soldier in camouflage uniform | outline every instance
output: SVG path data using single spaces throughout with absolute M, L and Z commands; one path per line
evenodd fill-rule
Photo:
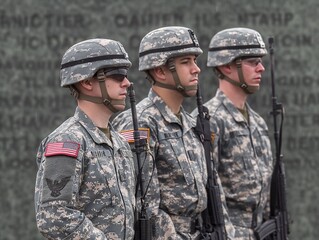
M 211 116 L 210 121 L 211 129 L 215 132 L 213 136 L 215 145 L 213 154 L 226 197 L 228 212 L 231 221 L 236 230 L 235 239 L 245 240 L 254 238 L 254 229 L 264 221 L 269 214 L 269 205 L 270 183 L 273 166 L 273 161 L 267 125 L 261 116 L 251 109 L 246 100 L 249 95 L 255 93 L 259 88 L 261 76 L 265 69 L 260 59 L 267 54 L 264 43 L 260 34 L 254 30 L 243 28 L 231 28 L 218 32 L 211 40 L 209 48 L 207 67 L 213 67 L 219 79 L 219 88 L 214 98 L 204 104 L 209 110 Z M 196 110 L 192 113 L 197 114 Z
M 196 63 L 196 57 L 202 53 L 195 35 L 191 29 L 183 27 L 163 27 L 149 32 L 141 41 L 139 51 L 139 70 L 146 72 L 148 79 L 152 82 L 152 86 L 147 97 L 136 105 L 139 126 L 146 134 L 140 134 L 147 137 L 149 150 L 145 164 L 150 171 L 145 185 L 149 185 L 147 192 L 146 203 L 152 214 L 153 227 L 152 231 L 153 235 L 152 239 L 196 239 L 200 236 L 197 227 L 200 214 L 206 207 L 207 201 L 205 186 L 207 177 L 203 149 L 201 143 L 196 137 L 193 131 L 196 121 L 182 107 L 182 103 L 185 97 L 194 96 L 196 92 L 200 70 Z M 113 121 L 114 127 L 127 136 L 132 129 L 131 111 L 127 110 L 118 115 Z
M 40 232 L 49 239 L 134 239 L 135 180 L 134 160 L 129 145 L 119 134 L 115 132 L 109 123 L 109 119 L 114 112 L 125 109 L 126 90 L 130 83 L 127 78 L 127 70 L 131 65 L 128 56 L 121 43 L 107 39 L 91 39 L 76 44 L 67 50 L 62 59 L 61 70 L 61 86 L 70 88 L 77 101 L 77 106 L 74 116 L 67 120 L 41 142 L 37 156 L 38 168 L 35 191 L 35 205 L 37 226 Z

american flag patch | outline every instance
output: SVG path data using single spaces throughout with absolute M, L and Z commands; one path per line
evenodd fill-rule
M 128 130 L 124 130 L 120 131 L 120 134 L 125 138 L 127 142 L 132 143 L 134 143 L 134 130 L 132 129 Z M 141 139 L 147 139 L 148 142 L 149 140 L 149 129 L 147 128 L 139 128 L 138 130 L 140 138 Z
M 48 144 L 45 152 L 45 156 L 47 157 L 59 155 L 63 155 L 72 157 L 76 158 L 78 155 L 80 144 L 73 142 L 56 142 L 54 143 L 50 143 Z

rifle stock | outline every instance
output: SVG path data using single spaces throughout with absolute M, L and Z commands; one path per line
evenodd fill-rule
M 270 219 L 264 223 L 256 229 L 255 234 L 258 240 L 262 240 L 266 238 L 273 240 L 288 240 L 289 228 L 287 207 L 286 198 L 285 173 L 284 169 L 283 156 L 281 152 L 282 140 L 282 131 L 284 116 L 284 112 L 283 105 L 277 102 L 277 98 L 275 92 L 274 62 L 274 51 L 273 46 L 274 40 L 271 36 L 269 39 L 270 65 L 271 74 L 272 94 L 272 109 L 274 133 L 275 147 L 275 164 L 273 172 L 271 181 L 270 202 Z M 277 117 L 279 114 L 281 117 L 280 127 L 278 130 L 277 123 Z
M 133 151 L 135 152 L 137 160 L 138 175 L 137 179 L 138 183 L 138 187 L 140 190 L 140 194 L 141 208 L 140 212 L 136 212 L 136 217 L 137 221 L 135 221 L 135 240 L 151 240 L 152 235 L 151 232 L 151 221 L 148 217 L 145 204 L 145 199 L 144 184 L 145 180 L 143 174 L 143 169 L 141 161 L 141 153 L 145 151 L 146 139 L 141 139 L 139 130 L 137 117 L 136 108 L 135 92 L 133 87 L 133 83 L 131 83 L 128 89 L 129 96 L 132 115 L 133 126 L 134 132 L 133 131 L 134 143 L 135 148 Z M 137 199 L 138 198 L 138 194 L 136 194 Z
M 206 188 L 207 194 L 207 209 L 203 211 L 202 216 L 203 220 L 202 239 L 209 239 L 222 240 L 226 239 L 225 226 L 219 187 L 217 181 L 216 170 L 212 167 L 211 148 L 211 134 L 209 120 L 209 112 L 207 108 L 203 106 L 202 99 L 200 92 L 199 86 L 198 85 L 197 96 L 197 102 L 198 110 L 197 123 L 195 129 L 196 134 L 198 135 L 203 145 L 205 152 L 205 156 L 207 168 L 207 176 L 208 176 Z

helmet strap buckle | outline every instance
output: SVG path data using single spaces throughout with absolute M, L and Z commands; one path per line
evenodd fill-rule
M 243 83 L 240 85 L 240 87 L 245 89 L 249 86 L 245 83 Z
M 181 92 L 185 90 L 183 86 L 179 84 L 176 86 L 176 87 L 178 91 L 182 91 Z
M 103 100 L 103 104 L 106 106 L 110 105 L 111 103 L 112 102 L 108 99 L 104 98 Z

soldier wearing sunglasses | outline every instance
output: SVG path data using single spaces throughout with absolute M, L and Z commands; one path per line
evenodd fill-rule
M 213 157 L 224 189 L 229 217 L 236 230 L 234 239 L 242 240 L 255 239 L 253 230 L 269 217 L 269 199 L 271 175 L 273 170 L 273 161 L 267 125 L 264 120 L 246 102 L 248 96 L 257 92 L 260 86 L 262 75 L 265 69 L 262 63 L 262 57 L 268 54 L 261 36 L 257 31 L 246 28 L 233 28 L 220 31 L 212 38 L 209 47 L 207 66 L 212 68 L 218 78 L 219 84 L 216 95 L 204 105 L 210 110 L 210 126 L 213 133 L 212 137 L 213 143 Z M 197 115 L 196 109 L 192 114 Z
M 70 89 L 72 94 L 76 99 L 77 105 L 74 116 L 69 118 L 41 142 L 37 156 L 38 168 L 35 191 L 35 205 L 37 226 L 40 232 L 48 239 L 134 239 L 135 182 L 133 157 L 129 145 L 113 129 L 109 121 L 110 117 L 115 113 L 124 109 L 127 90 L 130 83 L 127 78 L 127 71 L 131 65 L 128 56 L 120 42 L 107 39 L 90 39 L 74 45 L 67 50 L 62 59 L 60 77 L 61 75 L 61 86 Z

